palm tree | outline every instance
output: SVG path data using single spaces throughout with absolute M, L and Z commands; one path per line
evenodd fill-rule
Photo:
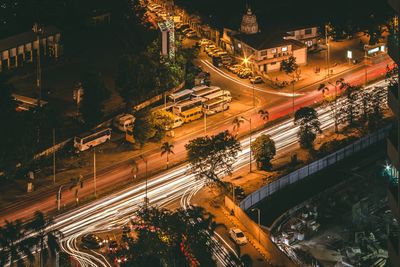
M 262 110 L 261 108 L 258 112 L 258 113 L 260 116 L 262 120 L 267 121 L 269 120 L 269 115 L 270 115 L 268 111 L 266 110 Z
M 130 163 L 131 171 L 131 172 L 133 179 L 136 179 L 137 174 L 139 170 L 138 164 L 133 158 Z
M 75 190 L 74 194 L 76 202 L 76 205 L 80 204 L 79 203 L 79 189 L 83 187 L 83 176 L 81 175 L 79 175 L 79 177 L 71 179 L 71 184 L 69 189 L 71 190 Z
M 0 228 L 0 246 L 2 249 L 0 253 L 0 266 L 7 266 L 5 265 L 14 266 L 14 261 L 18 261 L 22 255 L 26 255 L 30 263 L 34 263 L 34 257 L 31 249 L 33 246 L 29 239 L 26 239 L 26 232 L 24 229 L 20 220 L 14 222 L 10 222 L 6 220 L 4 228 Z
M 174 146 L 175 145 L 168 143 L 170 142 L 164 142 L 161 147 L 161 158 L 165 153 L 167 157 L 167 170 L 169 166 L 169 154 L 174 154 L 173 150 Z
M 234 125 L 233 130 L 235 131 L 236 129 L 236 137 L 238 134 L 238 132 L 242 123 L 244 123 L 244 119 L 242 117 L 238 116 L 239 117 L 235 117 L 232 123 Z
M 40 267 L 43 267 L 47 261 L 48 257 L 48 251 L 54 257 L 56 253 L 60 251 L 59 239 L 63 237 L 63 235 L 60 231 L 55 229 L 49 230 L 48 229 L 52 223 L 51 219 L 45 217 L 43 213 L 37 210 L 34 215 L 34 219 L 27 224 L 27 228 L 33 231 L 34 235 L 31 239 L 32 241 L 40 251 L 39 250 L 40 255 L 39 259 Z

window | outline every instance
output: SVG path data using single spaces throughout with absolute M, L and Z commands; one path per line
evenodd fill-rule
M 284 48 L 283 46 L 281 50 L 283 51 L 281 52 L 284 52 L 288 50 L 288 47 L 286 46 Z
M 260 52 L 261 57 L 262 56 L 266 56 L 267 55 L 267 51 L 265 50 L 264 50 Z
M 275 62 L 271 62 L 270 65 L 275 65 L 277 63 Z
M 271 48 L 271 53 L 274 54 L 277 52 L 276 48 L 272 49 Z
M 309 28 L 305 30 L 305 34 L 307 35 L 312 34 L 312 30 L 313 29 Z

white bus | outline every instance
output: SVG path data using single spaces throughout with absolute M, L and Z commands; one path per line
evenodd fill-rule
M 188 100 L 180 103 L 175 106 L 173 106 L 173 110 L 172 108 L 174 114 L 180 116 L 182 112 L 192 109 L 196 107 L 201 107 L 202 105 L 202 99 L 194 99 L 192 100 Z
M 192 97 L 195 98 L 204 98 L 208 96 L 209 95 L 213 94 L 217 92 L 221 91 L 223 90 L 219 87 L 215 86 L 200 86 L 192 89 L 193 90 Z
M 189 89 L 185 89 L 185 90 L 175 93 L 169 95 L 168 98 L 171 102 L 176 103 L 186 100 L 189 100 L 193 92 L 193 90 Z
M 232 101 L 232 97 L 230 91 L 226 90 L 220 90 L 220 91 L 210 94 L 204 97 L 205 99 L 209 100 L 221 97 L 228 102 L 230 102 Z
M 207 101 L 203 103 L 203 112 L 208 115 L 211 115 L 229 109 L 229 102 L 222 98 L 223 97 L 219 97 Z
M 123 132 L 126 132 L 128 128 L 132 128 L 135 121 L 135 117 L 133 115 L 129 114 L 121 114 L 117 116 L 116 117 L 113 121 L 113 125 L 119 130 Z
M 107 141 L 111 139 L 111 134 L 112 130 L 109 128 L 101 129 L 96 129 L 86 133 L 79 135 L 74 138 L 74 147 L 78 149 L 78 151 L 84 151 L 92 147 L 94 147 Z

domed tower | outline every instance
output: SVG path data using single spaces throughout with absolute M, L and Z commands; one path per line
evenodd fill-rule
M 258 30 L 258 25 L 256 15 L 252 13 L 251 8 L 247 8 L 247 12 L 243 15 L 240 30 L 241 32 L 247 34 L 253 34 L 258 33 L 259 29 Z

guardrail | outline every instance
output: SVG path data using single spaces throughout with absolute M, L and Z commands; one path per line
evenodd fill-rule
M 331 154 L 309 164 L 270 183 L 249 195 L 240 202 L 241 209 L 246 210 L 253 206 L 274 193 L 309 176 L 330 166 L 344 159 L 365 148 L 382 140 L 388 136 L 392 125 L 389 125 L 369 135 L 364 137 L 345 147 Z

